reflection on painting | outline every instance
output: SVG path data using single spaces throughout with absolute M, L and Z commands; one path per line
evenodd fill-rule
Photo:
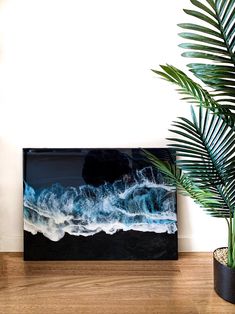
M 25 260 L 106 259 L 177 259 L 176 189 L 168 179 L 154 169 L 143 156 L 141 149 L 24 149 L 24 228 L 25 232 L 24 251 Z M 165 161 L 174 162 L 174 158 L 168 149 L 148 149 L 154 154 Z

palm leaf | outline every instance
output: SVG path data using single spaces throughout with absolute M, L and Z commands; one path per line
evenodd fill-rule
M 181 44 L 180 47 L 188 50 L 182 54 L 184 57 L 197 58 L 210 61 L 208 64 L 202 63 L 192 63 L 188 65 L 191 72 L 192 72 L 207 85 L 214 89 L 214 96 L 218 102 L 225 103 L 231 103 L 235 102 L 235 89 L 234 85 L 235 71 L 235 0 L 191 0 L 191 2 L 195 8 L 195 10 L 184 10 L 186 14 L 195 17 L 200 23 L 183 23 L 178 25 L 185 30 L 179 34 L 181 37 L 191 41 L 186 43 Z M 214 62 L 217 64 L 211 64 L 211 61 Z
M 166 80 L 178 86 L 178 92 L 184 96 L 182 99 L 190 103 L 195 103 L 209 109 L 214 113 L 218 115 L 228 123 L 228 125 L 234 128 L 235 122 L 235 113 L 233 113 L 234 108 L 230 106 L 219 103 L 204 89 L 197 83 L 190 78 L 182 71 L 172 66 L 168 65 L 161 65 L 162 71 L 156 70 L 151 70 L 155 73 L 159 75 Z
M 177 150 L 176 155 L 181 158 L 177 162 L 178 166 L 186 175 L 190 177 L 193 183 L 202 189 L 206 189 L 215 195 L 221 206 L 226 212 L 230 209 L 235 208 L 235 160 L 234 156 L 235 150 L 235 137 L 234 132 L 220 116 L 210 115 L 209 110 L 199 107 L 197 114 L 192 107 L 192 121 L 185 118 L 179 118 L 173 124 L 174 128 L 169 130 L 178 136 L 167 139 L 171 141 L 170 147 Z
M 172 180 L 176 185 L 179 192 L 184 195 L 190 197 L 198 204 L 209 214 L 214 217 L 218 217 L 229 218 L 229 209 L 221 209 L 221 202 L 217 195 L 214 191 L 210 191 L 205 189 L 202 189 L 193 183 L 189 176 L 185 175 L 181 169 L 175 165 L 171 163 L 161 160 L 147 150 L 143 149 L 143 151 L 146 157 L 151 163 L 154 167 Z

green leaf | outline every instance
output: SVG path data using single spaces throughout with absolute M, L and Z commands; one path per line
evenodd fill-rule
M 213 36 L 221 39 L 221 34 L 217 31 L 215 31 L 209 28 L 199 25 L 191 23 L 182 23 L 178 24 L 178 26 L 184 29 L 192 30 L 207 34 L 207 35 L 211 35 Z
M 195 0 L 190 0 L 192 4 L 193 4 L 200 9 L 201 9 L 206 12 L 214 18 L 216 19 L 216 14 L 212 11 L 206 6 L 199 1 Z
M 185 39 L 187 39 L 202 42 L 204 45 L 204 43 L 213 45 L 217 47 L 223 47 L 224 49 L 224 43 L 221 41 L 214 39 L 210 37 L 205 36 L 194 33 L 186 32 L 181 32 L 183 33 L 179 33 L 179 36 Z
M 223 82 L 226 84 L 221 86 L 221 82 L 211 81 L 214 77 L 218 78 L 218 74 L 222 72 L 223 78 L 230 82 L 235 75 L 235 0 L 226 0 L 218 1 L 208 0 L 204 2 L 201 0 L 191 0 L 192 4 L 201 11 L 189 10 L 184 11 L 191 16 L 198 18 L 210 24 L 206 27 L 196 23 L 183 23 L 179 24 L 180 27 L 191 32 L 179 33 L 182 38 L 190 40 L 197 41 L 197 44 L 187 43 L 179 45 L 184 49 L 189 50 L 181 55 L 188 58 L 208 60 L 210 63 L 197 63 L 189 64 L 190 70 L 204 83 L 213 89 L 224 93 L 226 97 L 221 98 L 218 102 L 227 104 L 230 103 L 235 103 L 235 83 L 229 89 L 228 82 Z
M 218 29 L 219 29 L 218 23 L 213 19 L 212 19 L 206 15 L 201 13 L 197 11 L 184 9 L 184 12 L 201 20 L 208 23 Z
M 181 169 L 175 165 L 170 164 L 169 162 L 165 162 L 159 159 L 154 155 L 147 150 L 143 148 L 143 152 L 148 160 L 150 161 L 153 166 L 171 179 L 176 185 L 178 189 L 179 193 L 191 197 L 193 200 L 207 211 L 207 213 L 215 217 L 225 217 L 223 218 L 229 217 L 229 213 L 228 209 L 221 210 L 221 200 L 214 191 L 210 191 L 205 189 L 202 189 L 193 183 L 193 182 L 188 176 L 184 175 Z
M 194 52 L 188 51 L 190 52 L 185 52 L 181 54 L 183 57 L 192 58 L 200 58 L 210 60 L 217 61 L 219 62 L 228 64 L 233 62 L 228 58 L 227 58 L 212 54 L 208 54 L 200 52 Z
M 228 52 L 225 50 L 214 47 L 203 45 L 188 43 L 183 43 L 178 46 L 185 49 L 190 49 L 195 50 L 204 51 L 216 53 L 219 55 L 225 55 L 227 57 L 229 56 Z
M 179 135 L 179 138 L 170 138 L 170 147 L 176 149 L 177 151 L 176 155 L 180 157 L 181 159 L 177 161 L 178 167 L 186 173 L 191 179 L 194 184 L 204 187 L 206 186 L 209 191 L 213 192 L 227 210 L 233 206 L 235 206 L 235 176 L 230 174 L 234 167 L 234 160 L 230 158 L 235 153 L 235 137 L 234 132 L 224 120 L 220 117 L 216 117 L 208 115 L 208 109 L 203 109 L 199 106 L 197 113 L 192 107 L 192 119 L 188 125 L 188 130 L 186 121 L 183 125 L 180 123 L 174 123 L 174 129 L 170 130 L 174 133 Z
M 209 109 L 212 112 L 224 119 L 233 129 L 235 124 L 235 114 L 232 112 L 233 106 L 229 105 L 222 105 L 217 101 L 204 89 L 197 83 L 190 78 L 182 71 L 172 66 L 168 65 L 161 65 L 162 71 L 153 70 L 157 74 L 161 77 L 177 86 L 181 95 L 182 93 L 190 103 L 193 101 L 199 105 Z M 191 64 L 192 70 L 196 69 L 200 71 L 203 67 L 202 64 L 197 64 L 199 65 Z M 232 67 L 225 66 L 221 66 L 217 71 L 230 71 Z M 209 64 L 204 71 L 213 72 L 214 66 Z M 187 118 L 184 122 L 188 123 Z M 220 94 L 217 98 L 221 98 Z M 227 93 L 224 94 L 227 95 Z

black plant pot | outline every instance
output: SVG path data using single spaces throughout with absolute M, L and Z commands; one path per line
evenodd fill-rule
M 215 259 L 214 254 L 213 255 L 214 276 L 214 288 L 216 292 L 220 297 L 229 302 L 235 304 L 235 269 L 233 269 L 229 267 L 222 264 Z M 221 248 L 220 248 L 216 250 L 223 249 Z M 216 249 L 214 252 L 215 253 Z

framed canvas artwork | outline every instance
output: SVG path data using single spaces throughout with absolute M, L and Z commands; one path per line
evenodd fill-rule
M 23 150 L 23 180 L 24 184 L 23 195 L 24 227 L 24 260 L 92 260 L 171 259 L 177 259 L 178 254 L 177 243 L 177 225 L 176 188 L 167 178 L 152 167 L 140 148 L 106 149 L 42 149 L 28 148 Z M 165 148 L 152 148 L 147 150 L 162 160 L 175 163 L 174 151 Z

